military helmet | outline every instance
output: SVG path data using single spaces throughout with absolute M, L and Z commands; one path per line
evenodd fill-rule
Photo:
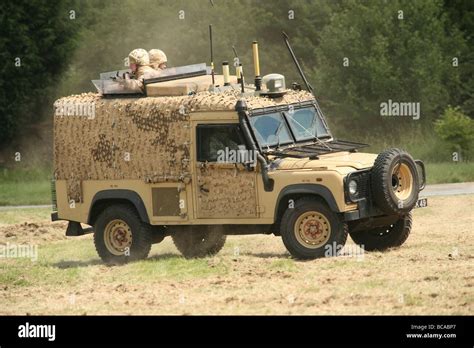
M 145 49 L 138 48 L 131 51 L 128 57 L 129 57 L 129 62 L 132 64 L 145 65 L 149 65 L 150 63 L 150 59 L 148 53 Z
M 154 65 L 158 66 L 163 63 L 165 63 L 167 62 L 167 58 L 165 54 L 162 50 L 156 49 L 151 49 L 149 52 L 150 63 Z

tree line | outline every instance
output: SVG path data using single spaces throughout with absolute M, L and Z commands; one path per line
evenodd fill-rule
M 219 63 L 225 60 L 232 62 L 234 58 L 233 45 L 243 65 L 245 78 L 251 81 L 253 77 L 251 41 L 259 40 L 262 74 L 277 72 L 285 75 L 289 84 L 300 79 L 283 42 L 281 32 L 285 31 L 290 36 L 295 52 L 315 90 L 316 94 L 331 122 L 346 130 L 401 132 L 415 124 L 412 118 L 380 117 L 381 104 L 389 101 L 419 103 L 421 116 L 414 126 L 435 129 L 435 121 L 453 114 L 447 107 L 454 108 L 471 122 L 474 117 L 474 55 L 473 50 L 474 2 L 467 0 L 368 0 L 234 0 L 193 1 L 183 0 L 113 0 L 105 2 L 94 0 L 43 1 L 35 0 L 28 2 L 3 2 L 0 6 L 1 26 L 0 53 L 2 58 L 0 100 L 0 143 L 6 146 L 26 126 L 51 115 L 52 102 L 56 97 L 93 90 L 90 80 L 97 78 L 100 72 L 123 68 L 125 58 L 133 48 L 160 48 L 166 52 L 170 66 L 209 62 L 209 24 L 213 24 L 215 62 L 219 73 Z

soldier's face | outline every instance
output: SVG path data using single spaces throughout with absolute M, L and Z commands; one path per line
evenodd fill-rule
M 132 72 L 136 72 L 137 68 L 137 65 L 134 63 L 130 63 L 129 66 L 132 71 Z

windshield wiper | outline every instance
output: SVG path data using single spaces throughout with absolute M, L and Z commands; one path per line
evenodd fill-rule
M 290 115 L 289 116 L 292 121 L 296 123 L 307 133 L 319 144 L 325 147 L 329 150 L 331 151 L 332 149 L 324 142 L 320 139 L 318 137 L 315 131 L 314 135 L 312 132 L 311 132 L 295 119 Z M 315 121 L 315 120 L 313 117 L 313 125 Z M 315 129 L 316 131 L 316 128 Z
M 280 122 L 280 123 L 275 133 L 274 134 L 277 138 L 277 150 L 280 146 L 280 140 L 279 135 L 283 127 L 283 122 Z
M 322 145 L 328 149 L 328 150 L 332 151 L 332 148 L 329 146 L 324 142 L 322 140 L 315 136 L 314 139 L 315 140 L 319 143 L 318 144 Z
M 332 150 L 331 149 L 329 146 L 319 139 L 315 131 L 313 134 L 312 132 L 311 132 L 295 119 L 290 115 L 288 116 L 292 119 L 290 120 L 294 122 L 297 124 L 316 141 L 321 145 L 322 145 L 328 149 L 328 150 Z M 311 124 L 314 124 L 315 120 L 313 117 L 313 123 Z M 316 124 L 315 126 L 315 130 L 316 130 Z

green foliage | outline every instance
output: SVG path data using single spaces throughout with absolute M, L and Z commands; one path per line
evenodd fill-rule
M 428 128 L 422 127 L 420 123 L 417 127 L 401 132 L 386 132 L 381 136 L 375 136 L 372 134 L 363 134 L 351 135 L 351 130 L 345 130 L 339 133 L 342 139 L 350 139 L 371 145 L 363 150 L 364 152 L 375 153 L 379 153 L 384 150 L 390 148 L 402 148 L 409 152 L 414 158 L 421 159 L 427 163 L 446 162 L 452 162 L 452 153 L 445 142 L 436 135 L 434 130 L 434 126 Z M 380 133 L 375 133 L 379 135 Z
M 321 43 L 319 49 L 319 64 L 312 70 L 312 77 L 317 80 L 317 88 L 331 116 L 344 119 L 349 129 L 360 129 L 364 126 L 371 131 L 382 128 L 388 130 L 408 128 L 414 123 L 410 118 L 384 118 L 380 116 L 380 104 L 389 100 L 401 102 L 419 102 L 421 107 L 421 122 L 427 124 L 446 106 L 450 99 L 450 86 L 458 84 L 459 70 L 451 66 L 451 57 L 461 51 L 465 44 L 459 31 L 455 28 L 450 28 L 439 1 L 353 1 L 345 1 L 339 10 L 334 11 L 330 22 L 321 33 Z M 348 58 L 349 66 L 344 66 L 344 58 Z
M 398 124 L 408 124 L 407 119 L 388 119 L 379 117 L 380 103 L 388 100 L 421 102 L 422 122 L 428 124 L 453 100 L 455 106 L 460 94 L 460 70 L 452 66 L 452 56 L 461 54 L 467 47 L 459 29 L 451 25 L 440 1 L 393 1 L 386 3 L 377 0 L 367 1 L 304 1 L 300 0 L 258 1 L 245 0 L 229 1 L 215 0 L 213 7 L 210 2 L 131 0 L 107 2 L 99 7 L 96 2 L 89 0 L 86 12 L 90 22 L 82 32 L 81 45 L 62 83 L 61 94 L 66 95 L 91 90 L 90 79 L 96 78 L 99 73 L 123 67 L 123 59 L 134 48 L 161 48 L 167 53 L 170 66 L 174 66 L 209 61 L 208 24 L 213 23 L 215 63 L 218 73 L 223 60 L 233 61 L 232 45 L 236 47 L 243 65 L 247 81 L 253 81 L 253 67 L 251 53 L 251 40 L 259 39 L 262 74 L 277 72 L 286 75 L 288 84 L 295 80 L 302 82 L 282 40 L 281 31 L 286 31 L 290 36 L 296 55 L 304 67 L 328 115 L 346 120 L 348 129 L 361 130 L 360 120 L 387 129 L 393 128 L 393 120 Z M 342 60 L 345 56 L 350 59 L 350 67 L 343 67 Z M 403 9 L 403 20 L 398 19 L 399 9 Z
M 27 2 L 23 1 L 4 1 L 0 3 L 0 59 L 2 63 L 0 67 L 0 126 L 0 145 L 10 142 L 17 133 L 19 128 L 31 123 L 38 122 L 46 109 L 50 109 L 52 86 L 57 80 L 66 65 L 75 43 L 75 36 L 80 27 L 69 18 L 69 10 L 74 2 L 57 0 L 51 1 L 32 0 Z
M 214 63 L 219 74 L 222 61 L 233 61 L 232 45 L 237 49 L 247 83 L 253 80 L 251 41 L 259 40 L 262 75 L 275 72 L 285 74 L 288 86 L 294 81 L 302 82 L 282 40 L 281 31 L 289 33 L 294 50 L 314 88 L 336 136 L 354 140 L 363 139 L 370 143 L 383 141 L 389 146 L 412 147 L 421 159 L 445 160 L 450 156 L 446 144 L 434 137 L 433 122 L 448 105 L 460 106 L 465 113 L 474 118 L 474 2 L 469 0 L 395 0 L 391 1 L 369 0 L 213 0 L 214 6 L 207 0 L 112 0 L 105 2 L 94 0 L 43 1 L 36 0 L 26 3 L 3 2 L 0 6 L 0 53 L 2 60 L 0 87 L 0 143 L 8 144 L 20 128 L 50 116 L 52 101 L 59 96 L 95 91 L 90 80 L 97 78 L 99 73 L 124 68 L 124 58 L 135 48 L 160 48 L 167 53 L 170 66 L 209 62 L 209 41 L 208 25 L 212 23 L 214 31 Z M 389 100 L 403 102 L 421 102 L 421 119 L 417 121 L 408 118 L 380 116 L 380 104 Z M 14 67 L 14 57 L 22 57 L 22 68 Z M 69 20 L 70 9 L 76 10 L 76 20 Z M 419 139 L 423 139 L 431 146 L 417 146 Z M 343 57 L 349 58 L 349 67 L 343 66 Z M 453 66 L 453 57 L 459 58 L 459 67 Z M 399 19 L 399 11 L 403 11 L 403 19 Z
M 430 184 L 453 183 L 470 182 L 474 181 L 474 162 L 449 162 L 445 163 L 426 163 L 427 183 Z
M 449 144 L 451 150 L 461 152 L 461 154 L 464 159 L 468 159 L 471 153 L 474 141 L 474 121 L 462 112 L 459 107 L 454 108 L 449 106 L 440 119 L 436 121 L 435 126 L 436 133 L 445 141 Z
M 472 118 L 474 118 L 474 50 L 471 48 L 474 47 L 474 2 L 467 0 L 445 0 L 444 6 L 451 20 L 451 25 L 456 26 L 461 31 L 466 44 L 457 57 L 459 61 L 460 78 L 460 82 L 458 86 L 454 86 L 453 93 L 454 98 L 452 102 L 455 105 L 460 105 L 463 111 Z

